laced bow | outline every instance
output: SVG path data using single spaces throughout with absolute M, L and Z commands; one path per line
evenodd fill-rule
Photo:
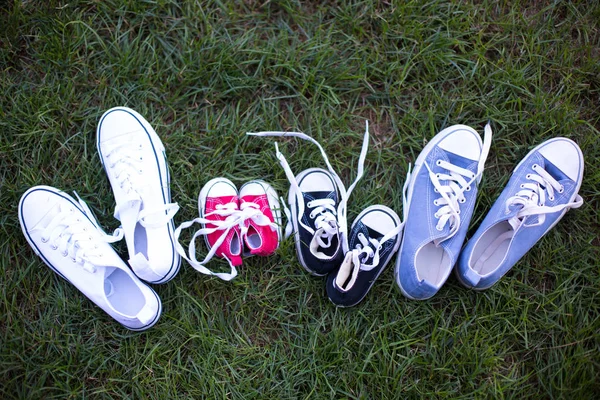
M 403 230 L 408 212 L 408 207 L 403 207 L 403 222 L 379 239 L 367 238 L 362 232 L 357 234 L 359 241 L 355 248 L 346 253 L 343 261 L 336 278 L 336 284 L 339 289 L 343 291 L 348 291 L 355 285 L 359 271 L 370 271 L 378 266 L 380 262 L 380 252 L 384 243 L 397 237 Z M 406 204 L 407 189 L 409 184 L 410 172 L 411 167 L 409 163 L 407 177 L 403 186 L 403 200 Z
M 318 249 L 326 249 L 330 247 L 335 236 L 339 237 L 344 253 L 348 252 L 347 227 L 347 220 L 346 215 L 348 198 L 363 174 L 369 139 L 368 122 L 366 120 L 366 127 L 361 151 L 358 163 L 357 176 L 351 186 L 347 189 L 331 165 L 323 148 L 315 139 L 301 132 L 279 132 L 275 131 L 255 132 L 248 132 L 247 135 L 258 136 L 294 137 L 312 142 L 317 146 L 340 192 L 340 200 L 336 209 L 334 199 L 322 199 L 309 201 L 305 204 L 303 194 L 287 161 L 275 142 L 276 155 L 290 183 L 290 192 L 298 204 L 297 214 L 296 218 L 299 224 L 313 236 L 309 248 L 312 254 L 319 259 L 326 259 L 330 257 Z M 315 230 L 301 220 L 306 208 L 310 209 L 309 218 L 314 220 Z M 285 202 L 282 198 L 282 202 L 288 221 L 286 229 L 286 238 L 292 231 L 290 212 L 285 206 Z
M 512 228 L 515 230 L 524 223 L 525 217 L 532 215 L 538 215 L 537 223 L 524 224 L 525 228 L 540 225 L 545 222 L 545 214 L 557 212 L 567 208 L 578 208 L 583 204 L 583 200 L 581 196 L 577 194 L 573 201 L 568 203 L 552 206 L 545 206 L 546 200 L 555 201 L 555 192 L 560 194 L 564 192 L 564 187 L 557 181 L 543 168 L 537 164 L 533 164 L 532 168 L 534 172 L 526 175 L 528 182 L 520 185 L 520 190 L 506 201 L 505 213 L 510 215 L 510 207 L 515 206 L 520 206 L 519 211 L 512 217 L 508 221 Z
M 181 224 L 174 232 L 174 237 L 176 244 L 176 250 L 192 267 L 203 274 L 216 276 L 226 281 L 230 281 L 237 276 L 237 270 L 230 260 L 224 255 L 229 263 L 231 270 L 229 273 L 219 273 L 211 271 L 205 265 L 216 253 L 219 248 L 224 242 L 232 229 L 239 228 L 242 239 L 248 233 L 247 221 L 251 221 L 258 226 L 268 226 L 274 231 L 278 230 L 278 225 L 270 220 L 260 209 L 258 204 L 251 202 L 243 202 L 238 209 L 237 203 L 232 202 L 222 205 L 220 204 L 216 205 L 215 210 L 191 221 L 187 221 Z M 196 257 L 196 240 L 199 236 L 203 236 L 211 234 L 220 230 L 221 234 L 202 261 L 198 261 Z M 188 252 L 187 254 L 179 242 L 179 237 L 183 229 L 190 227 L 196 223 L 206 226 L 194 233 L 188 247 Z M 226 217 L 222 220 L 217 220 L 207 219 L 211 216 L 217 216 Z M 209 229 L 207 225 L 213 225 Z
M 53 250 L 59 250 L 64 257 L 70 257 L 73 262 L 81 265 L 87 271 L 91 273 L 96 272 L 96 268 L 97 260 L 103 256 L 104 250 L 100 248 L 99 242 L 112 243 L 119 241 L 123 238 L 123 231 L 120 229 L 115 230 L 111 236 L 107 234 L 99 228 L 97 222 L 87 204 L 75 193 L 79 203 L 84 213 L 95 225 L 95 229 L 91 231 L 88 224 L 81 218 L 80 214 L 75 212 L 75 206 L 71 206 L 57 205 L 58 209 L 58 213 L 54 216 L 45 228 L 42 228 L 41 239 L 42 243 L 48 243 Z
M 426 162 L 424 163 L 429 173 L 429 177 L 436 191 L 442 196 L 434 200 L 434 206 L 441 206 L 433 216 L 438 220 L 435 230 L 442 231 L 447 224 L 450 224 L 450 233 L 446 236 L 435 240 L 436 245 L 451 238 L 458 232 L 461 223 L 460 208 L 460 204 L 465 203 L 466 199 L 463 192 L 471 190 L 471 186 L 474 182 L 479 183 L 484 169 L 484 165 L 488 155 L 491 144 L 492 132 L 489 122 L 485 127 L 484 132 L 484 139 L 481 153 L 476 173 L 443 160 L 437 160 L 436 165 L 448 171 L 448 173 L 434 173 L 431 168 Z M 442 184 L 443 181 L 448 181 L 447 185 Z

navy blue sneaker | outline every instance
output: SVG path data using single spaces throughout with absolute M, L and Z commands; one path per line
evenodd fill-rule
M 286 229 L 286 237 L 294 233 L 297 253 L 299 261 L 305 270 L 313 275 L 322 276 L 327 274 L 339 267 L 348 248 L 346 211 L 348 199 L 352 191 L 362 176 L 368 145 L 368 124 L 364 135 L 362 149 L 359 159 L 357 177 L 351 186 L 347 190 L 331 165 L 324 150 L 316 140 L 306 134 L 297 132 L 263 132 L 246 134 L 257 136 L 273 136 L 296 137 L 312 142 L 318 147 L 327 166 L 327 170 L 316 168 L 310 168 L 295 176 L 285 158 L 279 151 L 277 144 L 275 144 L 277 157 L 290 183 L 288 202 L 292 211 L 286 210 L 286 214 L 288 218 L 288 225 Z
M 361 302 L 367 294 L 376 280 L 383 271 L 399 247 L 401 234 L 403 225 L 395 212 L 386 206 L 380 205 L 375 205 L 369 207 L 359 214 L 351 227 L 349 237 L 349 245 L 352 250 L 346 253 L 343 262 L 338 270 L 329 274 L 326 286 L 327 295 L 334 304 L 341 307 L 351 307 Z
M 570 208 L 579 208 L 584 201 L 578 193 L 582 183 L 584 164 L 583 155 L 577 144 L 567 138 L 556 138 L 547 141 L 533 149 L 516 167 L 507 185 L 474 235 L 468 242 L 461 254 L 456 273 L 460 282 L 466 286 L 478 290 L 486 289 L 492 286 L 514 266 L 551 228 L 555 226 Z
M 406 215 L 404 233 L 395 271 L 396 282 L 405 296 L 411 299 L 423 300 L 433 297 L 446 281 L 458 257 L 463 244 L 476 201 L 477 189 L 491 143 L 492 132 L 489 123 L 485 128 L 485 135 L 483 144 L 478 133 L 470 127 L 463 125 L 455 125 L 443 130 L 430 141 L 418 157 L 409 179 L 408 192 L 404 206 Z

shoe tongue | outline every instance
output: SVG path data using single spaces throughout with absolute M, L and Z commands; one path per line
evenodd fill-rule
M 448 162 L 456 166 L 461 168 L 468 169 L 472 166 L 477 164 L 477 161 L 462 157 L 456 154 L 446 151 L 445 152 L 445 153 L 448 159 Z
M 325 191 L 315 191 L 313 192 L 307 192 L 303 193 L 303 196 L 306 202 L 307 201 L 316 200 L 329 198 L 330 199 L 336 200 L 336 196 L 335 192 Z
M 368 226 L 364 225 L 368 232 L 368 237 L 370 238 L 377 239 L 377 240 L 384 236 L 383 234 Z
M 549 161 L 543 157 L 542 156 L 543 162 L 543 163 L 542 167 L 557 181 L 565 180 L 566 179 L 570 179 L 567 175 L 562 172 L 562 171 Z

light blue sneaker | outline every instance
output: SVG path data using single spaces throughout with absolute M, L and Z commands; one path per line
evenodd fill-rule
M 457 259 L 464 240 L 476 201 L 477 185 L 480 180 L 491 143 L 492 132 L 488 123 L 485 128 L 484 143 L 475 129 L 464 125 L 455 125 L 443 130 L 430 141 L 418 157 L 410 177 L 408 188 L 404 200 L 404 206 L 407 211 L 403 238 L 395 270 L 396 281 L 402 292 L 407 298 L 422 300 L 432 297 L 446 281 Z
M 516 167 L 507 185 L 474 235 L 468 242 L 461 254 L 456 273 L 460 282 L 466 286 L 478 290 L 486 289 L 494 284 L 515 265 L 524 254 L 561 219 L 570 208 L 579 208 L 584 201 L 578 194 L 582 181 L 584 165 L 583 155 L 577 144 L 567 138 L 556 138 L 547 141 L 533 149 Z

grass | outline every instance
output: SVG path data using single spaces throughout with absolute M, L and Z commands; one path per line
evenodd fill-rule
M 594 398 L 600 390 L 600 140 L 600 5 L 584 2 L 407 1 L 300 2 L 292 0 L 230 2 L 214 1 L 12 1 L 0 5 L 0 390 L 1 398 L 346 398 Z M 176 223 L 196 217 L 198 190 L 211 178 L 222 175 L 239 184 L 259 177 L 272 183 L 281 195 L 289 185 L 275 158 L 272 140 L 244 137 L 246 130 L 302 130 L 318 139 L 347 183 L 354 178 L 365 118 L 371 122 L 371 140 L 365 176 L 349 201 L 349 221 L 368 205 L 380 202 L 402 212 L 401 189 L 408 165 L 436 132 L 454 123 L 468 124 L 481 131 L 490 119 L 495 134 L 471 229 L 472 233 L 502 189 L 513 168 L 530 149 L 550 137 L 565 136 L 578 142 L 586 158 L 582 208 L 573 210 L 494 287 L 480 294 L 461 287 L 453 276 L 429 302 L 405 300 L 393 281 L 392 267 L 383 274 L 365 301 L 353 309 L 337 309 L 324 297 L 324 282 L 301 271 L 291 240 L 284 242 L 275 257 L 249 259 L 231 284 L 201 275 L 186 265 L 172 282 L 156 287 L 165 308 L 160 322 L 148 332 L 132 333 L 123 328 L 45 266 L 28 247 L 18 224 L 16 207 L 21 194 L 33 185 L 44 184 L 79 193 L 95 211 L 104 227 L 114 230 L 113 198 L 94 146 L 95 128 L 101 113 L 118 104 L 134 108 L 151 122 L 166 146 L 172 175 L 172 194 L 181 207 Z M 295 172 L 323 164 L 314 146 L 286 138 L 280 145 Z

